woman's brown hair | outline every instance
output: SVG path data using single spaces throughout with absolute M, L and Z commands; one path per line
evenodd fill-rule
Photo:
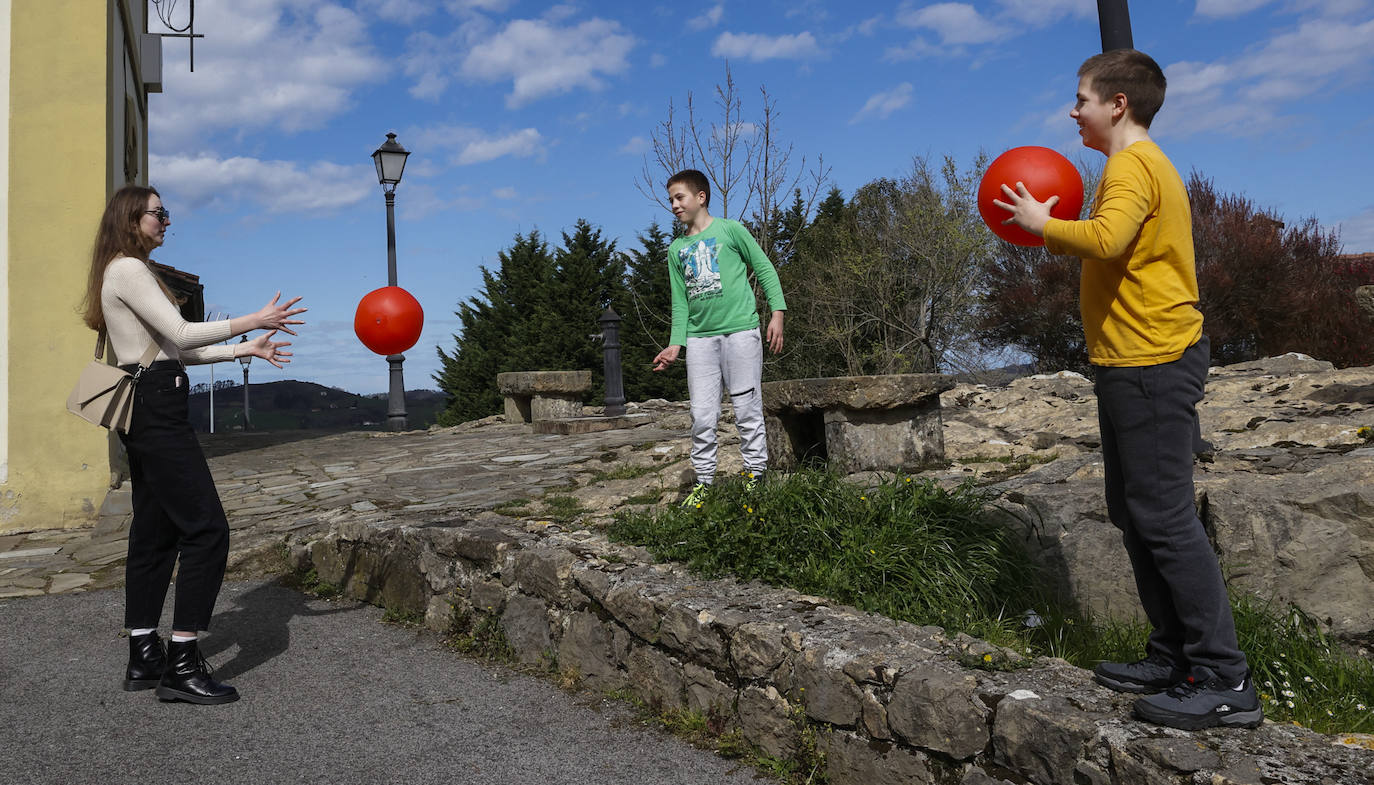
M 151 196 L 161 196 L 157 190 L 149 186 L 125 185 L 112 196 L 102 216 L 96 233 L 87 288 L 82 307 L 84 322 L 93 330 L 104 329 L 105 323 L 101 301 L 101 293 L 106 269 L 111 261 L 122 256 L 134 257 L 147 262 L 154 244 L 140 231 L 139 226 Z M 160 279 L 159 283 L 170 299 L 174 299 Z

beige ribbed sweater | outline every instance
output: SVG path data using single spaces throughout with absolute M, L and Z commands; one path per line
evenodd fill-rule
M 187 322 L 164 293 L 148 265 L 137 258 L 119 257 L 106 267 L 101 294 L 101 301 L 109 340 L 119 364 L 137 363 L 155 335 L 160 347 L 156 360 L 179 359 L 185 364 L 202 364 L 234 359 L 234 347 L 230 345 L 211 345 L 231 337 L 230 320 L 200 323 Z

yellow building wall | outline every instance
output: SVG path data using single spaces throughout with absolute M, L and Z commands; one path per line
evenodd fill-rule
M 3 296 L 5 331 L 5 377 L 0 394 L 7 421 L 2 425 L 4 477 L 0 477 L 0 533 L 91 525 L 110 485 L 109 433 L 65 412 L 65 400 L 82 366 L 91 359 L 96 334 L 83 325 L 78 311 L 86 283 L 93 232 L 116 177 L 110 176 L 117 165 L 122 174 L 122 158 L 112 163 L 111 104 L 126 101 L 124 56 L 112 57 L 112 49 L 125 49 L 120 19 L 128 16 L 127 0 L 9 0 L 7 192 Z M 146 141 L 146 122 L 139 134 Z

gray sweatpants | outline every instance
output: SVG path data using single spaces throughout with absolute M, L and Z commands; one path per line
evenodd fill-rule
M 761 393 L 762 338 L 759 329 L 755 328 L 725 335 L 687 338 L 686 364 L 692 421 L 691 461 L 699 483 L 709 484 L 713 481 L 717 460 L 716 428 L 721 414 L 722 381 L 730 396 L 741 441 L 741 453 L 746 471 L 764 472 L 768 458 Z
M 1238 647 L 1234 623 L 1218 561 L 1194 506 L 1193 448 L 1197 425 L 1196 404 L 1202 400 L 1209 361 L 1209 342 L 1205 335 L 1174 362 L 1142 367 L 1096 367 L 1095 391 L 1098 401 L 1108 511 L 1113 524 L 1123 532 L 1123 541 L 1132 564 L 1139 596 L 1152 628 L 1146 650 L 1165 656 L 1185 671 L 1201 665 L 1229 682 L 1238 682 L 1247 672 L 1247 660 Z

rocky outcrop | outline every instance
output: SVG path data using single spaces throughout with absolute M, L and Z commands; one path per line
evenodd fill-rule
M 1355 294 L 1357 305 L 1364 314 L 1374 320 L 1374 286 L 1363 286 L 1357 288 Z
M 411 519 L 346 524 L 293 555 L 301 566 L 313 565 L 320 579 L 344 588 L 353 597 L 383 601 L 395 610 L 422 612 L 432 628 L 447 631 L 457 618 L 470 627 L 498 627 L 519 662 L 578 677 L 595 689 L 628 689 L 656 707 L 690 709 L 722 718 L 766 754 L 786 759 L 808 739 L 826 753 L 828 780 L 833 783 L 954 783 L 980 785 L 1009 783 L 1288 783 L 1361 782 L 1374 764 L 1374 753 L 1330 742 L 1304 729 L 1269 723 L 1256 730 L 1182 733 L 1128 720 L 1130 699 L 1094 685 L 1088 672 L 1058 660 L 1041 659 L 1010 671 L 969 670 L 957 661 L 996 647 L 961 636 L 952 640 L 938 628 L 901 623 L 794 592 L 728 580 L 705 581 L 672 564 L 654 564 L 642 549 L 611 544 L 592 531 L 563 532 L 486 513 L 475 518 Z M 1001 658 L 1018 662 L 1017 653 L 1000 649 Z
M 1198 508 L 1232 585 L 1264 597 L 1297 604 L 1349 640 L 1374 641 L 1374 450 L 1368 446 L 1374 421 L 1374 368 L 1343 369 L 1299 355 L 1286 356 L 1212 369 L 1205 399 L 1199 409 L 1205 446 L 1196 470 Z M 1025 533 L 1036 554 L 1074 599 L 1097 614 L 1138 614 L 1138 602 L 1118 533 L 1108 520 L 1103 498 L 1095 402 L 1090 381 L 1074 373 L 1019 379 L 1003 389 L 961 385 L 943 395 L 946 451 L 953 463 L 945 479 L 1020 472 L 995 484 L 1007 522 Z

